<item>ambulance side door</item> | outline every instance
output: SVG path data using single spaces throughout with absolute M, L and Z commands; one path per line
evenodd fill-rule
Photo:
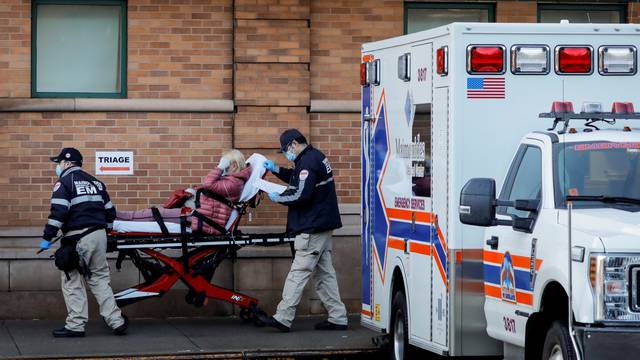
M 507 220 L 516 218 L 531 219 L 531 223 L 528 227 L 501 225 L 489 227 L 485 234 L 484 255 L 485 311 L 487 322 L 487 332 L 494 338 L 523 346 L 527 317 L 532 312 L 533 296 L 533 280 L 529 272 L 530 259 L 538 234 L 535 221 L 542 206 L 543 160 L 543 142 L 527 138 L 521 145 L 505 180 L 499 199 L 512 201 L 517 200 L 539 200 L 538 211 L 529 211 L 517 210 L 512 207 L 500 206 L 497 210 L 497 218 Z

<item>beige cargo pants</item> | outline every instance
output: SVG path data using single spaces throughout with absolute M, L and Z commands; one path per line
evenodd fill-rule
M 61 272 L 62 286 L 62 291 L 68 313 L 65 326 L 68 330 L 77 331 L 83 331 L 88 320 L 88 303 L 84 281 L 88 285 L 94 295 L 99 306 L 101 316 L 113 330 L 125 322 L 117 305 L 110 284 L 110 274 L 106 256 L 107 242 L 106 233 L 103 229 L 91 233 L 80 239 L 76 247 L 81 259 L 85 261 L 91 272 L 90 278 L 86 278 L 75 270 L 68 273 L 71 280 L 68 280 L 64 272 Z M 88 229 L 69 231 L 67 236 L 81 233 Z
M 279 322 L 290 327 L 295 315 L 296 307 L 300 301 L 306 284 L 312 274 L 316 291 L 328 313 L 328 320 L 332 323 L 339 325 L 347 325 L 347 314 L 346 309 L 340 298 L 336 274 L 332 262 L 332 231 L 311 234 L 301 234 L 296 237 L 294 245 L 296 252 L 291 268 L 285 281 L 282 297 L 282 301 L 278 304 L 276 313 L 273 317 Z

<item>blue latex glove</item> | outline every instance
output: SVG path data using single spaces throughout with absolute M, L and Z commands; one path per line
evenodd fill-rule
M 51 245 L 50 241 L 43 239 L 40 243 L 40 249 L 43 250 L 47 250 L 49 249 Z
M 277 172 L 278 168 L 278 166 L 271 160 L 266 160 L 263 164 L 264 167 L 272 173 Z
M 278 201 L 276 200 L 279 195 L 277 192 L 270 192 L 268 195 L 271 201 L 276 202 Z

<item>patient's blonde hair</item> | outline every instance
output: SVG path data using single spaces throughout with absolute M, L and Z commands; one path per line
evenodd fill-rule
M 233 149 L 223 153 L 223 157 L 227 159 L 231 162 L 231 165 L 235 164 L 236 166 L 236 171 L 239 171 L 245 168 L 245 157 L 239 150 Z

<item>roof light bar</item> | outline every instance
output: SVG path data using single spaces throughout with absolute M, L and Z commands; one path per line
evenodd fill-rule
M 612 104 L 612 108 L 611 113 L 616 114 L 629 114 L 634 113 L 634 108 L 633 103 L 629 102 L 615 102 Z
M 545 45 L 515 45 L 511 47 L 511 72 L 514 74 L 548 74 L 550 66 L 549 47 Z
M 552 105 L 550 113 L 573 113 L 573 106 L 572 102 L 554 101 Z
M 506 51 L 504 46 L 500 45 L 471 45 L 467 47 L 467 72 L 470 74 L 503 74 L 505 71 L 505 65 L 506 61 L 505 56 Z
M 538 118 L 549 118 L 553 119 L 553 126 L 546 130 L 553 131 L 561 122 L 564 126 L 558 130 L 558 134 L 564 134 L 568 130 L 570 121 L 577 120 L 586 121 L 585 126 L 597 129 L 593 124 L 596 122 L 602 121 L 611 124 L 615 123 L 615 120 L 632 119 L 640 120 L 640 113 L 634 112 L 633 104 L 628 102 L 614 102 L 612 106 L 612 111 L 608 113 L 602 111 L 602 104 L 593 102 L 585 102 L 580 113 L 573 112 L 573 107 L 571 102 L 553 101 L 550 113 L 540 113 Z
M 591 46 L 557 46 L 555 50 L 555 61 L 556 73 L 563 75 L 590 75 L 593 71 L 592 61 L 593 55 L 593 51 Z
M 602 104 L 598 102 L 584 102 L 582 105 L 581 113 L 602 113 Z
M 633 46 L 601 46 L 598 50 L 599 56 L 598 67 L 600 75 L 632 75 L 636 73 L 637 69 L 637 63 L 636 48 Z

